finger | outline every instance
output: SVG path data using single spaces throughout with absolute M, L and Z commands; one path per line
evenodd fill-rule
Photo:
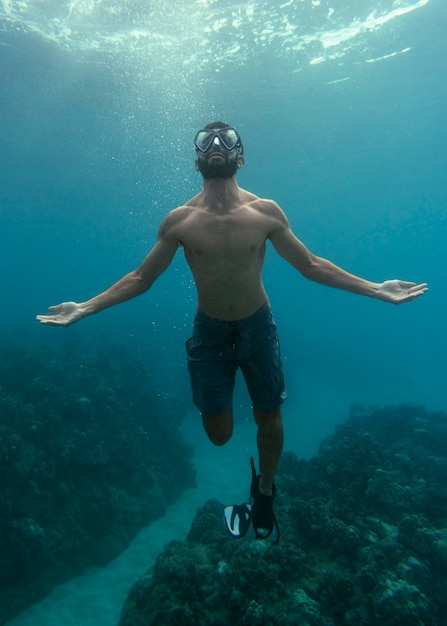
M 409 293 L 419 292 L 423 293 L 426 291 L 428 291 L 428 287 L 427 283 L 423 283 L 418 285 L 412 284 L 415 286 L 413 286 L 408 289 Z
M 48 309 L 48 313 L 54 314 L 60 312 L 62 308 L 62 304 L 57 305 L 51 306 Z
M 61 326 L 65 325 L 65 322 L 62 322 L 52 317 L 42 316 L 36 316 L 36 318 L 41 324 L 53 326 Z
M 52 315 L 37 315 L 36 318 L 38 321 L 43 322 L 57 322 L 57 317 Z
M 410 294 L 410 289 L 408 294 L 402 301 L 401 299 L 401 303 L 404 303 L 412 301 L 421 296 L 428 290 L 427 288 L 416 291 L 412 290 Z
M 409 291 L 416 291 L 422 289 L 428 289 L 427 284 L 428 283 L 425 283 L 417 284 L 413 282 L 399 281 L 399 285 L 402 289 L 406 289 Z
M 398 282 L 399 286 L 400 287 L 404 289 L 409 289 L 416 286 L 416 282 L 402 281 L 399 280 Z

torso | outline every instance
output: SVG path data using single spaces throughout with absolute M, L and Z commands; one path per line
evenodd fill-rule
M 262 271 L 266 248 L 266 241 L 270 232 L 278 222 L 275 210 L 276 205 L 270 201 L 260 199 L 240 188 L 240 201 L 229 207 L 217 209 L 204 206 L 202 193 L 195 197 L 186 205 L 177 209 L 170 214 L 170 222 L 166 232 L 169 238 L 175 237 L 179 244 L 183 246 L 186 259 L 193 274 L 198 294 L 198 308 L 209 316 L 229 321 L 241 319 L 250 316 L 266 301 L 266 295 L 262 281 Z

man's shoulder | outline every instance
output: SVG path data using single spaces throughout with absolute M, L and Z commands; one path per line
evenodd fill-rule
M 164 218 L 160 226 L 160 235 L 164 237 L 171 235 L 176 236 L 176 232 L 181 226 L 196 209 L 193 204 L 184 204 L 170 211 Z
M 244 204 L 250 206 L 254 209 L 267 210 L 272 209 L 273 211 L 275 207 L 278 208 L 277 203 L 271 199 L 261 197 L 239 186 L 239 191 Z
M 255 197 L 252 202 L 253 206 L 259 210 L 270 211 L 275 211 L 279 209 L 278 204 L 274 200 L 266 198 Z
M 181 221 L 190 215 L 194 212 L 200 207 L 199 196 L 197 195 L 188 201 L 184 204 L 177 207 L 173 209 L 165 216 L 164 221 L 167 221 L 171 223 L 175 223 Z
M 257 220 L 268 231 L 268 237 L 272 236 L 274 232 L 279 232 L 289 228 L 288 220 L 285 214 L 275 200 L 264 198 L 257 198 L 249 204 L 251 210 L 255 211 L 257 216 Z
M 266 198 L 262 198 L 254 196 L 249 205 L 251 209 L 258 211 L 264 215 L 272 218 L 277 219 L 283 216 L 284 214 L 280 207 L 274 200 Z

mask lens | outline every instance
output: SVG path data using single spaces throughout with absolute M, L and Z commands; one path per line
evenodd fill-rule
M 239 138 L 235 129 L 231 128 L 225 128 L 220 130 L 217 134 L 227 150 L 231 150 L 235 147 L 238 142 Z
M 194 143 L 197 149 L 202 152 L 206 152 L 210 146 L 213 140 L 216 133 L 211 130 L 202 130 L 197 133 Z

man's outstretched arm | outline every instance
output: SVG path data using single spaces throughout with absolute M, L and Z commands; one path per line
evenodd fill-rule
M 281 212 L 278 227 L 270 234 L 270 238 L 277 252 L 287 261 L 307 278 L 321 284 L 396 304 L 400 304 L 411 301 L 420 296 L 428 290 L 427 283 L 418 284 L 399 280 L 388 280 L 382 283 L 377 283 L 369 281 L 347 272 L 326 259 L 313 255 L 292 232 L 285 217 Z
M 143 293 L 149 289 L 157 278 L 166 270 L 174 258 L 178 245 L 175 240 L 170 240 L 161 235 L 152 249 L 139 267 L 126 275 L 105 291 L 87 301 L 79 303 L 73 302 L 65 302 L 49 308 L 47 315 L 37 315 L 36 319 L 43 324 L 57 326 L 68 326 L 85 317 L 126 301 Z

